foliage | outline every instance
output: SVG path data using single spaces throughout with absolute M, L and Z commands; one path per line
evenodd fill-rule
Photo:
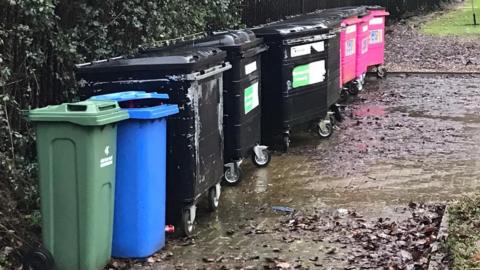
M 87 0 L 0 0 L 0 248 L 0 267 L 12 268 L 11 261 L 5 259 L 6 254 L 20 256 L 18 249 L 12 250 L 25 244 L 37 244 L 39 231 L 38 216 L 39 201 L 36 186 L 36 171 L 34 137 L 31 128 L 22 116 L 22 110 L 58 103 L 75 99 L 77 95 L 74 74 L 74 64 L 99 59 L 132 53 L 140 47 L 154 45 L 162 40 L 185 36 L 200 32 L 224 29 L 239 25 L 239 5 L 236 0 L 132 0 L 128 1 L 112 0 L 99 1 Z
M 452 256 L 452 263 L 453 269 L 479 269 L 480 267 L 480 214 L 480 195 L 476 195 L 475 197 L 466 197 L 449 207 L 449 227 L 447 245 Z

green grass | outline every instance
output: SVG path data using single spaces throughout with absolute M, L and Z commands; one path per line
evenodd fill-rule
M 454 270 L 473 269 L 480 269 L 480 203 L 480 195 L 472 197 L 467 197 L 450 206 L 449 207 L 449 224 L 447 246 L 450 252 L 452 261 L 452 266 Z
M 435 35 L 446 36 L 450 35 L 459 36 L 480 36 L 480 0 L 473 0 L 476 13 L 477 17 L 477 26 L 473 26 L 472 4 L 472 0 L 465 0 L 461 5 L 454 9 L 426 23 L 423 27 L 423 32 L 430 35 Z

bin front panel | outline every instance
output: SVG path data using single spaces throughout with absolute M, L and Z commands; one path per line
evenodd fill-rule
M 314 51 L 312 55 L 300 55 L 296 57 L 284 59 L 290 50 L 291 46 L 269 44 L 270 50 L 265 54 L 265 58 L 262 62 L 262 84 L 264 84 L 262 98 L 262 108 L 263 122 L 262 126 L 265 133 L 265 139 L 269 140 L 272 136 L 296 126 L 306 124 L 317 119 L 324 117 L 327 111 L 327 93 L 326 89 L 327 81 L 327 53 Z
M 369 18 L 366 18 L 366 20 L 364 19 L 358 24 L 357 35 L 357 49 L 356 47 L 357 52 L 356 57 L 357 55 L 356 64 L 356 77 L 359 78 L 367 72 L 368 65 L 369 45 L 370 39 L 369 22 Z
M 380 65 L 384 63 L 385 38 L 385 15 L 377 15 L 376 17 L 374 11 L 372 11 L 372 17 L 369 22 L 370 37 L 369 42 L 368 66 L 373 66 Z
M 110 259 L 113 221 L 113 200 L 115 168 L 116 138 L 116 125 L 108 125 L 104 127 L 84 127 L 67 123 L 57 123 L 47 122 L 37 124 L 37 145 L 39 157 L 40 179 L 40 186 L 43 224 L 43 242 L 47 249 L 52 252 L 55 260 L 55 269 L 59 270 L 64 269 L 103 269 Z
M 261 142 L 261 86 L 260 82 L 261 68 L 261 59 L 259 54 L 252 57 L 229 59 L 229 61 L 232 65 L 232 69 L 224 73 L 224 134 L 224 158 L 226 163 L 245 158 L 251 151 L 253 147 Z M 234 72 L 238 72 L 245 75 L 239 76 Z
M 165 229 L 166 179 L 166 118 L 150 120 L 130 120 L 120 123 L 118 129 L 118 151 L 115 199 L 114 232 L 113 237 L 112 256 L 119 257 L 140 258 L 149 256 L 163 247 L 165 243 Z

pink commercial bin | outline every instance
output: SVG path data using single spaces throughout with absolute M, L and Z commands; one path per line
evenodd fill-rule
M 365 76 L 368 70 L 369 64 L 369 40 L 370 38 L 369 23 L 372 17 L 371 15 L 366 15 L 368 16 L 361 17 L 358 22 L 357 26 L 356 43 L 356 72 L 355 74 L 357 82 L 357 86 L 360 91 L 363 87 Z
M 370 36 L 368 54 L 368 67 L 376 70 L 379 77 L 384 77 L 386 73 L 386 70 L 383 66 L 384 62 L 385 40 L 385 24 L 386 18 L 389 14 L 386 10 L 377 9 L 375 10 L 370 10 L 370 19 L 369 24 Z
M 343 28 L 340 34 L 340 66 L 341 64 L 340 73 L 340 78 L 341 86 L 347 87 L 356 80 L 356 61 L 357 47 L 356 43 L 357 35 L 357 25 L 361 20 L 356 17 L 352 17 L 346 19 L 342 21 L 342 26 Z

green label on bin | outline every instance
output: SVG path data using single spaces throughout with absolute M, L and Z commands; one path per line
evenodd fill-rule
M 304 65 L 298 66 L 293 69 L 293 82 L 292 84 L 293 88 L 296 88 L 322 82 L 325 80 L 326 71 L 325 66 L 325 61 L 321 60 Z
M 245 114 L 249 113 L 251 111 L 259 105 L 258 82 L 250 86 L 244 90 L 244 108 Z

